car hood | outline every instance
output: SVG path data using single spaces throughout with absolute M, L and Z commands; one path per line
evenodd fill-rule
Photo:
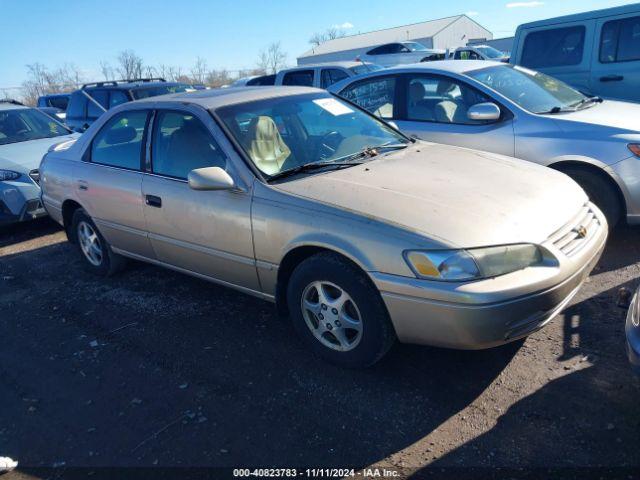
M 551 116 L 559 125 L 565 131 L 579 127 L 583 127 L 583 129 L 593 129 L 593 127 L 605 127 L 597 129 L 602 133 L 621 133 L 640 134 L 640 104 L 625 102 L 606 100 L 599 104 L 573 112 L 555 115 Z
M 564 174 L 532 163 L 503 156 L 456 147 L 419 142 L 404 150 L 349 168 L 311 175 L 279 184 L 275 187 L 291 194 L 327 204 L 422 234 L 449 246 L 466 248 L 482 246 L 518 243 L 541 243 L 575 217 L 587 200 L 586 194 L 576 183 Z
M 15 143 L 4 145 L 0 145 L 0 169 L 7 169 L 24 173 L 28 172 L 39 167 L 42 158 L 47 152 L 49 148 L 53 145 L 80 137 L 78 134 L 68 134 L 70 135 L 59 136 L 51 138 L 45 138 Z

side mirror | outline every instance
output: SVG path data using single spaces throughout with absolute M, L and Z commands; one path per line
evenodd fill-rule
M 190 171 L 188 175 L 188 183 L 190 188 L 194 190 L 212 191 L 219 190 L 229 190 L 235 188 L 235 183 L 231 177 L 226 171 L 219 167 L 205 167 Z
M 501 116 L 501 112 L 499 107 L 496 104 L 489 102 L 485 103 L 480 103 L 472 106 L 468 109 L 467 116 L 470 120 L 479 121 L 495 121 L 499 120 Z

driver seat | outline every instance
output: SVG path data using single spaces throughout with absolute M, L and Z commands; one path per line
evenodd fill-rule
M 259 169 L 266 174 L 274 174 L 279 172 L 287 158 L 291 155 L 291 151 L 282 138 L 275 123 L 271 117 L 265 116 L 257 116 L 251 120 L 248 129 L 246 146 L 248 154 Z

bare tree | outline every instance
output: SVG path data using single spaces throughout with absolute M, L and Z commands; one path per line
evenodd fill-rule
M 115 70 L 121 78 L 126 79 L 141 78 L 143 75 L 143 59 L 137 55 L 133 50 L 123 50 L 117 57 L 118 64 Z
M 224 85 L 227 85 L 232 82 L 231 76 L 225 68 L 220 70 L 212 70 L 208 72 L 206 78 L 204 83 L 208 86 L 214 88 L 218 88 Z
M 313 34 L 308 42 L 314 46 L 317 46 L 324 42 L 338 38 L 343 38 L 346 34 L 344 30 L 335 27 L 331 27 L 322 33 L 318 32 Z
M 66 64 L 53 70 L 49 69 L 41 63 L 27 64 L 27 79 L 22 84 L 22 96 L 25 103 L 32 105 L 36 104 L 38 96 L 54 93 L 64 92 L 74 90 L 83 81 L 81 72 L 72 64 Z
M 282 50 L 280 42 L 275 42 L 270 44 L 267 48 L 260 53 L 257 64 L 259 68 L 269 74 L 275 74 L 279 70 L 286 65 L 287 54 Z
M 100 61 L 99 63 L 101 72 L 104 78 L 104 80 L 114 80 L 115 75 L 114 74 L 114 70 L 110 63 L 106 61 Z
M 206 82 L 208 74 L 208 68 L 206 60 L 200 57 L 197 57 L 196 62 L 191 70 L 191 75 L 193 83 L 203 84 Z

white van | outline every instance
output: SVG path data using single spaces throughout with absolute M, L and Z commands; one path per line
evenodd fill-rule
M 523 24 L 517 28 L 510 62 L 519 65 L 537 70 L 560 79 L 585 93 L 610 98 L 640 102 L 640 3 L 594 11 Z

